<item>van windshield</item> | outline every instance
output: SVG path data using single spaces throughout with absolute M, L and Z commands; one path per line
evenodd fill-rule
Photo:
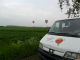
M 56 34 L 60 34 L 68 36 L 66 35 L 71 36 L 71 35 L 80 36 L 80 19 L 70 19 L 66 20 L 56 21 L 53 25 L 49 31 L 50 34 L 54 34 L 55 33 Z

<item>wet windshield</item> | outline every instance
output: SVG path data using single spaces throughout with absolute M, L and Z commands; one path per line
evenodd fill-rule
M 70 19 L 66 20 L 56 21 L 51 28 L 49 32 L 59 33 L 63 33 L 61 34 L 65 33 L 66 36 L 66 34 L 69 35 L 75 35 L 80 36 L 80 19 Z

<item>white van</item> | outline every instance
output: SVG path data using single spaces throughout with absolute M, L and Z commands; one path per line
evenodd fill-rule
M 80 18 L 75 18 L 77 19 L 70 19 L 60 20 L 56 21 L 50 29 L 48 33 L 40 40 L 39 49 L 39 56 L 44 59 L 47 60 L 80 60 Z

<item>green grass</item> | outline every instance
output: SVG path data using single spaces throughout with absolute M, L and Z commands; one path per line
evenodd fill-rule
M 38 47 L 40 39 L 48 32 L 48 28 L 38 28 L 24 27 L 0 27 L 0 60 L 19 60 L 21 58 L 25 57 L 26 55 L 26 57 L 36 54 L 37 52 Z

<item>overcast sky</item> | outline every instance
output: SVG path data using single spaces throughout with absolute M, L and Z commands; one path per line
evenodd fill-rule
M 67 18 L 66 17 L 64 14 L 64 12 L 62 13 L 60 9 L 58 4 L 58 0 L 0 0 L 0 25 L 13 25 L 28 26 L 33 26 L 32 22 L 33 20 L 36 21 L 34 25 L 35 26 L 46 26 L 45 21 L 45 19 L 49 20 L 49 24 L 48 22 L 47 26 L 51 26 L 55 20 Z

